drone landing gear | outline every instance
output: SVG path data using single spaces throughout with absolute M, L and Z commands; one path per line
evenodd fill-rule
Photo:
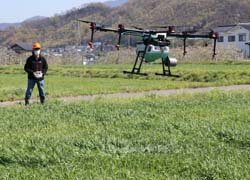
M 167 61 L 162 58 L 162 65 L 163 73 L 155 73 L 155 75 L 167 76 L 171 76 L 172 74 L 171 75 L 170 64 L 165 62 Z M 165 66 L 167 66 L 168 69 L 166 70 Z
M 165 76 L 178 77 L 180 76 L 178 75 L 172 75 L 170 67 L 172 66 L 176 66 L 175 62 L 176 63 L 175 61 L 173 64 L 169 58 L 168 56 L 166 59 L 163 59 L 162 57 L 162 65 L 163 73 L 155 73 L 155 75 Z M 165 67 L 165 66 L 167 66 L 167 71 Z
M 123 71 L 123 73 L 128 74 L 134 74 L 147 76 L 147 74 L 145 73 L 140 73 L 141 68 L 143 60 L 145 55 L 145 51 L 139 51 L 137 54 L 136 60 L 133 67 L 132 71 Z

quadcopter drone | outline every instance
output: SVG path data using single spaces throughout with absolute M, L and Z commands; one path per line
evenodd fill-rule
M 156 75 L 169 76 L 173 76 L 170 68 L 177 65 L 177 59 L 169 57 L 169 50 L 170 42 L 169 38 L 179 38 L 183 39 L 183 46 L 184 44 L 183 55 L 185 56 L 187 52 L 186 49 L 186 43 L 187 39 L 199 38 L 206 39 L 213 39 L 213 59 L 216 55 L 216 45 L 218 34 L 212 30 L 208 33 L 204 34 L 194 34 L 195 31 L 188 31 L 176 32 L 175 26 L 159 26 L 154 28 L 166 28 L 163 30 L 145 30 L 141 28 L 133 27 L 135 28 L 125 28 L 125 25 L 119 24 L 117 29 L 109 28 L 102 25 L 99 25 L 95 22 L 78 19 L 79 22 L 87 23 L 90 24 L 91 34 L 91 38 L 88 44 L 90 48 L 93 48 L 93 44 L 94 34 L 97 31 L 118 33 L 118 42 L 116 46 L 117 50 L 121 49 L 120 48 L 121 39 L 122 35 L 127 35 L 138 36 L 142 38 L 142 42 L 137 43 L 136 56 L 135 62 L 132 71 L 122 71 L 125 73 L 141 75 L 148 75 L 145 73 L 141 73 L 142 62 L 152 62 L 156 60 L 161 59 L 162 69 L 162 73 L 156 73 Z

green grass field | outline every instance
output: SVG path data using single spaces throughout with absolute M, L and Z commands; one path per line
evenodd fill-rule
M 176 95 L 168 97 L 160 97 L 152 95 L 144 98 L 121 100 L 99 99 L 95 101 L 74 103 L 49 102 L 43 106 L 37 104 L 27 107 L 20 105 L 13 107 L 0 108 L 0 179 L 250 179 L 250 92 L 244 92 L 224 93 L 215 91 L 207 94 L 185 95 Z
M 125 99 L 121 100 L 100 98 L 94 101 L 73 103 L 63 103 L 52 99 L 55 97 L 110 93 L 121 92 L 135 92 L 151 90 L 229 85 L 250 83 L 250 64 L 246 62 L 221 62 L 219 63 L 197 63 L 193 64 L 185 63 L 173 68 L 173 74 L 179 74 L 180 78 L 155 76 L 154 72 L 161 72 L 161 66 L 157 64 L 143 66 L 143 71 L 149 73 L 148 77 L 124 75 L 121 71 L 130 69 L 132 65 L 97 65 L 84 67 L 80 66 L 50 66 L 46 80 L 46 87 L 49 101 L 43 106 L 37 104 L 27 107 L 20 105 L 10 107 L 0 108 L 0 179 L 250 179 L 250 92 L 244 91 L 223 93 L 218 91 L 204 94 L 188 95 L 175 95 L 168 97 L 160 97 L 153 95 L 142 98 Z M 26 86 L 26 76 L 22 66 L 0 66 L 0 101 L 23 99 Z M 37 97 L 37 91 L 34 91 L 33 98 Z
M 161 72 L 161 64 L 156 64 L 150 65 L 145 63 L 142 70 L 150 75 L 146 77 L 135 75 L 126 75 L 121 72 L 124 70 L 130 70 L 133 65 L 106 65 L 82 66 L 50 66 L 46 80 L 46 89 L 48 98 L 67 96 L 113 93 L 118 92 L 133 92 L 163 89 L 171 89 L 193 87 L 200 87 L 215 86 L 239 84 L 243 84 L 250 83 L 250 62 L 219 62 L 215 63 L 194 63 L 196 64 L 183 63 L 172 69 L 173 73 L 181 76 L 179 78 L 171 77 L 162 77 L 153 75 L 156 72 Z M 23 70 L 23 66 L 0 66 L 0 101 L 23 99 L 26 87 L 26 75 Z M 38 94 L 36 90 L 33 94 L 33 98 L 37 97 Z

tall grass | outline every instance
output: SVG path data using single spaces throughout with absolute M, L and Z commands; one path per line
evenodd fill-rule
M 152 96 L 131 100 L 116 100 L 100 99 L 96 101 L 67 104 L 59 102 L 51 102 L 43 106 L 35 105 L 28 107 L 19 106 L 0 109 L 0 179 L 49 179 L 175 179 L 250 179 L 250 136 L 249 116 L 250 96 L 249 92 L 226 93 L 214 92 L 208 94 L 186 95 L 163 97 Z
M 51 97 L 71 96 L 95 94 L 102 94 L 120 92 L 135 92 L 152 90 L 171 89 L 193 87 L 199 87 L 216 86 L 240 84 L 245 84 L 250 83 L 250 64 L 247 62 L 233 62 L 225 61 L 227 62 L 186 63 L 182 63 L 172 69 L 172 73 L 181 76 L 179 77 L 163 77 L 154 75 L 155 72 L 162 72 L 161 64 L 144 64 L 141 71 L 148 73 L 148 76 L 127 75 L 122 73 L 123 70 L 131 70 L 132 66 L 131 64 L 119 65 L 105 65 L 83 66 L 50 66 L 49 69 L 48 74 L 45 79 L 46 91 L 49 99 Z M 26 87 L 26 80 L 27 78 L 22 66 L 0 66 L 0 101 L 23 99 Z M 34 91 L 33 98 L 37 97 L 37 91 Z

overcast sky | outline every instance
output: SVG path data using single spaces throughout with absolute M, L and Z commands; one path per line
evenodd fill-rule
M 64 12 L 73 8 L 74 7 L 78 7 L 83 4 L 87 3 L 96 2 L 103 2 L 108 0 L 1 0 L 0 9 L 0 23 L 7 23 L 20 22 L 29 18 L 36 16 L 44 16 L 49 17 Z

